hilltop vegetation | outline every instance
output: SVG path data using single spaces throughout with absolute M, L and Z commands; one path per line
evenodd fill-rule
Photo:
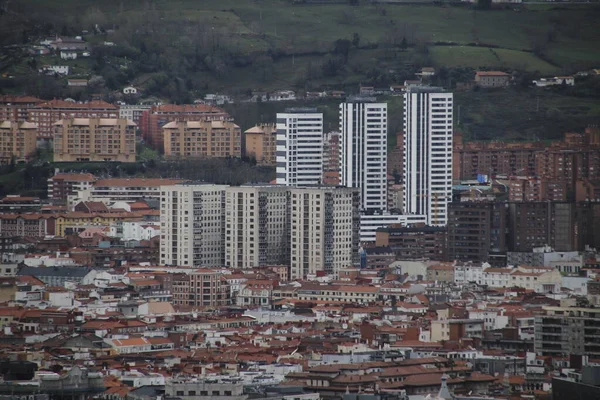
M 600 34 L 596 27 L 600 12 L 597 6 L 547 8 L 532 6 L 503 9 L 481 10 L 471 6 L 435 5 L 374 5 L 361 2 L 356 6 L 348 4 L 303 4 L 282 0 L 202 0 L 105 0 L 101 2 L 89 0 L 43 1 L 24 0 L 10 3 L 0 18 L 2 44 L 20 43 L 49 34 L 78 34 L 88 31 L 86 38 L 95 47 L 88 73 L 101 75 L 110 89 L 130 82 L 163 96 L 184 99 L 188 92 L 224 91 L 243 93 L 251 89 L 342 87 L 360 83 L 385 84 L 401 82 L 423 66 L 448 67 L 496 68 L 534 71 L 549 74 L 573 71 L 593 67 L 600 61 L 597 45 Z M 113 49 L 102 45 L 105 40 L 117 43 Z M 12 71 L 25 72 L 22 64 L 12 67 Z M 9 63 L 5 60 L 2 66 L 11 71 Z
M 333 4 L 310 4 L 289 0 L 52 0 L 40 2 L 36 0 L 0 1 L 0 43 L 5 47 L 0 59 L 0 93 L 25 93 L 47 98 L 68 97 L 84 100 L 99 92 L 107 101 L 116 101 L 118 91 L 129 84 L 140 88 L 144 95 L 172 102 L 187 103 L 208 93 L 227 93 L 238 100 L 254 90 L 292 89 L 297 91 L 335 89 L 354 93 L 360 83 L 382 87 L 412 79 L 422 66 L 434 66 L 437 72 L 431 83 L 449 88 L 473 79 L 473 69 L 499 69 L 513 73 L 522 88 L 539 76 L 571 73 L 600 66 L 598 22 L 600 13 L 599 5 L 515 5 L 507 8 L 487 9 L 465 4 L 407 5 L 379 5 L 364 1 L 337 2 Z M 457 94 L 457 105 L 461 105 L 461 128 L 472 138 L 552 138 L 560 135 L 559 129 L 576 129 L 598 121 L 598 90 L 593 89 L 591 94 L 562 90 L 515 90 Z M 82 35 L 91 47 L 91 58 L 65 61 L 55 56 L 29 56 L 25 49 L 46 35 Z M 227 107 L 244 129 L 256 122 L 273 120 L 273 112 L 289 105 L 283 104 L 237 104 Z M 67 88 L 66 78 L 40 76 L 36 70 L 44 63 L 58 63 L 70 65 L 73 76 L 91 79 L 88 88 Z M 310 102 L 324 110 L 331 129 L 337 128 L 337 101 Z M 390 107 L 390 134 L 401 128 L 401 99 L 394 98 Z M 104 46 L 105 41 L 114 42 L 115 46 Z

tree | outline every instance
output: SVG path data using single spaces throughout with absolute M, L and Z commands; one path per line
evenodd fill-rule
M 351 47 L 351 43 L 349 40 L 345 39 L 339 39 L 334 42 L 334 53 L 338 54 L 343 56 L 345 61 L 349 60 L 348 59 L 348 55 Z
M 360 41 L 360 36 L 357 32 L 353 33 L 352 44 L 354 47 L 358 48 Z
M 406 38 L 407 37 L 403 37 L 401 43 L 400 47 L 404 50 L 407 49 L 408 45 Z
M 492 0 L 478 0 L 477 3 L 477 8 L 482 10 L 486 10 L 490 9 L 492 4 Z

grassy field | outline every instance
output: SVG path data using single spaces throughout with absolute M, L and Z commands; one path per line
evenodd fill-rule
M 543 74 L 548 75 L 558 73 L 561 69 L 537 57 L 530 52 L 515 50 L 484 47 L 464 46 L 433 46 L 430 50 L 435 66 L 439 67 L 443 66 L 448 67 L 471 67 L 475 69 L 486 68 L 486 69 L 493 68 L 527 71 L 538 71 Z

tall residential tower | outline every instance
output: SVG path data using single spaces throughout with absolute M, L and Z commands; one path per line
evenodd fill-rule
M 426 215 L 427 225 L 438 226 L 443 226 L 447 224 L 448 216 L 448 204 L 451 200 L 452 190 L 452 141 L 453 119 L 453 95 L 440 88 L 428 87 L 408 88 L 404 96 L 404 104 L 405 108 L 404 117 L 404 208 L 405 214 L 413 214 Z
M 321 185 L 323 173 L 323 113 L 317 113 L 316 109 L 304 108 L 293 108 L 277 114 L 276 167 L 276 183 L 288 186 Z
M 360 188 L 361 204 L 360 208 L 362 212 L 385 212 L 387 208 L 387 103 L 376 103 L 374 98 L 367 98 L 357 97 L 350 98 L 344 103 L 340 104 L 340 149 L 339 153 L 340 171 L 341 186 Z

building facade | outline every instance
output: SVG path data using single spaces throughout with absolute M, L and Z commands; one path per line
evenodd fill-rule
M 600 316 L 597 309 L 592 308 L 558 307 L 544 307 L 544 314 L 535 316 L 535 337 L 534 344 L 536 353 L 543 355 L 558 356 L 581 355 L 587 355 L 591 357 L 600 357 L 600 344 L 598 340 L 598 335 L 600 331 Z
M 292 186 L 318 185 L 322 183 L 323 173 L 323 113 L 317 113 L 315 109 L 303 108 L 287 109 L 285 113 L 277 113 L 276 166 L 276 182 L 283 185 Z
M 155 149 L 162 152 L 164 143 L 162 127 L 169 122 L 182 120 L 187 121 L 213 121 L 211 120 L 228 121 L 232 120 L 229 114 L 222 109 L 214 106 L 202 104 L 188 104 L 180 105 L 166 104 L 164 105 L 152 106 L 150 110 L 146 110 L 141 114 L 139 127 L 141 135 L 145 142 Z
M 290 190 L 290 279 L 303 279 L 318 272 L 322 272 L 336 276 L 341 268 L 359 265 L 359 214 L 360 192 L 353 188 L 294 188 Z
M 0 121 L 0 164 L 9 164 L 13 160 L 16 162 L 26 162 L 30 160 L 35 156 L 36 150 L 37 126 L 29 122 L 7 121 Z
M 55 131 L 55 123 L 60 120 L 74 118 L 92 119 L 96 118 L 109 119 L 119 119 L 119 111 L 118 107 L 103 101 L 93 101 L 82 103 L 60 100 L 52 100 L 29 108 L 28 113 L 28 120 L 38 125 L 38 139 L 50 140 L 53 139 Z
M 201 268 L 186 274 L 177 274 L 173 279 L 171 290 L 173 295 L 173 304 L 187 306 L 213 306 L 211 307 L 225 306 L 231 303 L 229 285 L 221 272 L 205 268 Z
M 233 268 L 249 269 L 269 265 L 289 265 L 290 234 L 289 217 L 289 191 L 287 187 L 279 186 L 242 186 L 227 188 L 225 206 L 225 266 Z
M 60 120 L 54 124 L 55 131 L 54 136 L 54 162 L 89 161 L 105 161 L 136 162 L 136 125 L 131 121 L 115 118 L 70 118 Z
M 228 186 L 224 185 L 193 185 L 184 184 L 180 185 L 166 186 L 161 187 L 161 203 L 160 214 L 161 228 L 160 261 L 162 265 L 184 266 L 219 267 L 224 266 L 225 208 L 225 191 Z
M 276 166 L 276 142 L 277 132 L 275 124 L 260 124 L 249 129 L 244 132 L 243 151 L 245 157 L 254 158 L 258 165 Z
M 447 224 L 447 203 L 451 201 L 452 189 L 452 167 L 453 95 L 438 88 L 422 87 L 409 89 L 404 95 L 405 112 L 404 121 L 405 139 L 404 148 L 404 200 L 405 214 L 423 214 L 427 216 L 427 224 L 433 226 L 443 226 Z
M 0 121 L 16 121 L 20 122 L 28 120 L 28 115 L 29 109 L 43 102 L 43 100 L 29 96 L 22 96 L 2 95 L 0 98 Z
M 342 186 L 359 188 L 361 195 L 361 211 L 369 211 L 382 212 L 387 210 L 387 103 L 376 103 L 374 98 L 353 98 L 339 105 L 340 125 L 340 143 L 339 158 L 340 182 Z
M 453 260 L 494 263 L 498 256 L 503 261 L 507 250 L 506 235 L 508 224 L 508 208 L 505 203 L 495 202 L 453 202 L 449 204 L 448 231 L 448 259 Z
M 163 126 L 164 152 L 165 156 L 179 159 L 203 157 L 204 158 L 210 158 L 241 157 L 241 132 L 239 126 L 230 121 L 213 120 L 211 121 L 171 121 Z
M 93 175 L 89 173 L 58 173 L 48 179 L 48 199 L 54 202 L 63 202 L 67 200 L 69 196 L 75 195 L 79 191 L 90 189 L 93 185 L 97 178 Z

